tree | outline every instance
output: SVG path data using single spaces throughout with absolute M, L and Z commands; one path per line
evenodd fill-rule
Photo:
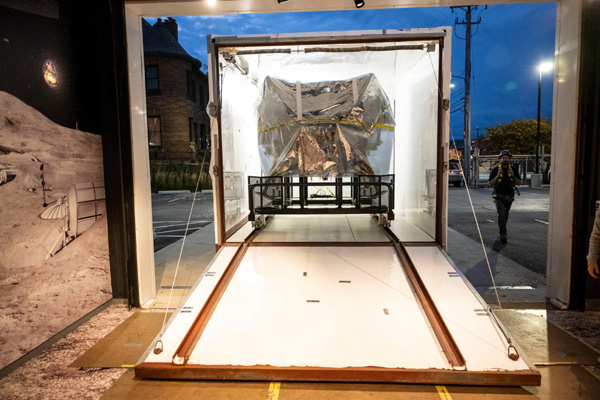
M 536 154 L 537 119 L 518 119 L 506 124 L 497 123 L 497 127 L 487 127 L 486 132 L 483 137 L 483 145 L 480 154 L 497 155 L 504 149 L 509 149 L 512 154 Z M 551 138 L 552 124 L 550 120 L 546 118 L 542 118 L 540 122 L 540 145 L 544 147 L 544 152 L 547 154 L 551 153 Z
M 450 148 L 449 151 L 449 160 L 462 160 L 463 158 L 463 152 L 458 150 L 455 148 Z

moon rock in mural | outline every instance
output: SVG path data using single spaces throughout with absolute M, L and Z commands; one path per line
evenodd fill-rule
M 0 368 L 7 365 L 111 298 L 111 293 L 106 220 L 101 213 L 94 216 L 94 222 L 87 223 L 85 232 L 80 231 L 63 246 L 56 246 L 57 238 L 64 237 L 65 217 L 46 219 L 39 217 L 50 205 L 64 203 L 74 188 L 103 185 L 101 136 L 63 127 L 54 123 L 37 111 L 10 94 L 0 91 L 0 170 L 6 178 L 0 184 L 0 318 L 3 322 L 0 326 Z

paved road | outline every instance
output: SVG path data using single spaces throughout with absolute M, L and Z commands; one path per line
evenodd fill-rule
M 152 194 L 153 230 L 154 228 L 154 250 L 155 252 L 184 237 L 192 203 L 194 204 L 187 233 L 188 235 L 209 224 L 213 223 L 212 191 L 204 191 L 197 194 L 194 202 L 194 193 L 160 194 Z
M 492 200 L 492 190 L 487 188 L 473 189 L 469 191 L 472 199 L 484 242 L 489 247 L 527 268 L 545 276 L 546 270 L 549 204 L 549 189 L 534 189 L 526 187 L 520 187 L 521 195 L 516 197 L 510 212 L 508 227 L 508 244 L 502 244 L 499 239 L 496 210 Z M 470 238 L 479 242 L 479 237 L 467 193 L 464 187 L 459 188 L 449 187 L 448 218 L 448 226 Z
M 517 196 L 511 211 L 508 226 L 509 239 L 507 245 L 499 242 L 496 210 L 491 198 L 491 189 L 483 188 L 470 190 L 471 195 L 485 244 L 492 249 L 531 270 L 545 276 L 548 227 L 549 189 L 533 189 L 521 186 L 521 196 Z M 193 194 L 174 194 L 152 195 L 154 235 L 155 252 L 184 237 L 185 230 L 193 199 Z M 479 242 L 479 238 L 465 187 L 457 188 L 450 186 L 449 191 L 449 210 L 448 214 L 449 227 L 470 238 Z M 188 235 L 213 222 L 212 191 L 205 191 L 197 194 L 188 231 Z

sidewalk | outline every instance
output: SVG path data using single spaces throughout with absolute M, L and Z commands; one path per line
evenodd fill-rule
M 191 234 L 187 234 L 182 253 L 181 250 L 182 240 L 178 240 L 154 253 L 155 261 L 155 272 L 157 295 L 155 301 L 148 307 L 153 308 L 167 308 L 177 308 L 180 302 L 185 299 L 189 291 L 199 278 L 216 253 L 214 229 L 214 223 L 210 223 Z M 175 281 L 173 281 L 179 258 L 181 251 L 181 258 Z M 171 295 L 171 286 L 174 287 Z
M 448 240 L 447 253 L 461 271 L 488 304 L 496 306 L 498 302 L 493 287 L 495 282 L 502 307 L 521 308 L 545 308 L 546 303 L 545 292 L 546 294 L 545 278 L 504 256 L 494 249 L 486 247 L 487 256 L 490 265 L 488 267 L 481 243 L 475 241 L 451 228 L 448 228 Z M 500 251 L 505 245 L 498 243 L 496 249 Z M 490 275 L 490 268 L 493 275 L 494 283 Z

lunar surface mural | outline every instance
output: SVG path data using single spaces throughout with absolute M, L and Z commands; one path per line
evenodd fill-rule
M 37 111 L 10 94 L 0 91 L 0 350 L 0 369 L 8 365 L 112 297 L 111 289 L 105 206 L 101 136 L 60 126 L 51 121 Z

